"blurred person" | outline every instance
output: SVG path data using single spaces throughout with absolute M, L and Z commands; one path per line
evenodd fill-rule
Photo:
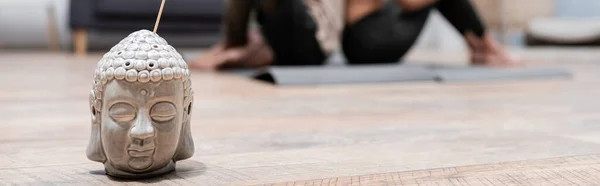
M 469 47 L 471 65 L 496 66 L 510 66 L 518 64 L 517 60 L 512 58 L 503 50 L 486 29 L 475 9 L 469 0 L 392 0 L 388 1 L 378 0 L 228 0 L 225 21 L 224 41 L 215 45 L 204 54 L 190 63 L 191 68 L 210 70 L 214 70 L 224 66 L 259 67 L 272 65 L 285 66 L 322 65 L 332 53 L 340 48 L 349 64 L 395 63 L 399 61 L 415 43 L 423 28 L 432 10 L 437 10 L 461 33 Z M 254 30 L 249 28 L 250 15 L 253 10 L 256 14 L 256 20 L 260 29 Z

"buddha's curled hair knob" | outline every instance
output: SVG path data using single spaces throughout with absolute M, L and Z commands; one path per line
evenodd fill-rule
M 147 61 L 147 67 L 145 67 L 149 70 L 153 70 L 158 68 L 158 61 L 154 60 L 155 59 L 151 59 Z
M 170 68 L 166 68 L 162 70 L 163 78 L 165 80 L 169 80 L 173 79 L 174 73 L 173 75 L 173 70 Z
M 138 73 L 139 77 L 138 76 L 138 81 L 142 83 L 146 83 L 150 81 L 150 75 L 148 71 L 146 70 L 144 70 Z
M 125 77 L 126 76 L 126 72 L 125 68 L 122 67 L 118 67 L 115 71 L 114 73 L 115 79 L 119 80 L 123 80 Z
M 183 75 L 183 70 L 179 67 L 175 67 L 173 68 L 174 78 L 178 79 L 182 77 Z
M 150 75 L 151 81 L 156 82 L 160 81 L 162 77 L 162 75 L 161 70 L 157 69 L 153 70 L 150 73 Z
M 114 77 L 114 68 L 111 67 L 109 68 L 105 71 L 105 75 L 107 79 L 108 80 L 112 80 Z
M 148 53 L 145 51 L 137 51 L 135 55 L 136 59 L 145 60 L 148 58 Z
M 147 67 L 146 61 L 144 60 L 136 60 L 135 64 L 135 68 L 138 72 L 141 71 L 145 70 Z
M 125 79 L 129 82 L 133 82 L 137 81 L 137 79 L 138 75 L 136 70 L 132 69 L 130 71 L 129 69 L 126 73 Z
M 152 51 L 148 52 L 148 58 L 155 60 L 160 58 L 161 56 L 159 52 L 155 51 Z

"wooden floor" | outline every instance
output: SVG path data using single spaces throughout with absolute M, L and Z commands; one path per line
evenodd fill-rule
M 224 74 L 193 72 L 192 77 L 193 87 L 196 93 L 192 124 L 196 153 L 191 159 L 179 162 L 176 173 L 149 180 L 117 180 L 104 175 L 103 165 L 86 159 L 85 150 L 90 132 L 90 119 L 88 99 L 95 64 L 100 54 L 79 58 L 60 53 L 0 51 L 0 171 L 0 185 L 125 185 L 138 184 L 179 185 L 382 185 L 600 185 L 600 63 L 600 49 L 559 50 L 553 49 L 518 51 L 529 65 L 563 67 L 575 72 L 574 79 L 443 84 L 425 83 L 373 84 L 315 87 L 297 87 L 279 88 Z M 457 63 L 465 57 L 457 53 L 443 54 L 415 51 L 408 59 L 443 61 L 447 63 Z

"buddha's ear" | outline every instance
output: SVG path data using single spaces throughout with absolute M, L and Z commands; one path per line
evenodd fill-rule
M 193 105 L 193 92 L 190 88 L 189 96 L 186 96 L 184 107 L 184 112 L 183 116 L 184 120 L 181 131 L 180 136 L 180 140 L 178 145 L 177 150 L 173 158 L 174 162 L 192 157 L 195 152 L 194 142 L 192 137 L 190 123 L 191 113 Z
M 100 123 L 100 111 L 99 106 L 100 108 L 101 103 L 97 103 L 102 101 L 98 99 L 97 100 L 93 90 L 90 95 L 90 100 L 91 121 L 92 125 L 91 126 L 91 133 L 90 140 L 87 147 L 87 156 L 89 160 L 105 163 L 106 159 L 102 146 L 100 131 L 101 128 Z

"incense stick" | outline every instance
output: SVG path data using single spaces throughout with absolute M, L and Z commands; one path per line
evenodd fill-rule
M 165 3 L 166 0 L 162 0 L 162 1 L 158 14 L 154 29 L 153 33 L 154 32 L 156 35 L 157 30 L 162 14 Z

